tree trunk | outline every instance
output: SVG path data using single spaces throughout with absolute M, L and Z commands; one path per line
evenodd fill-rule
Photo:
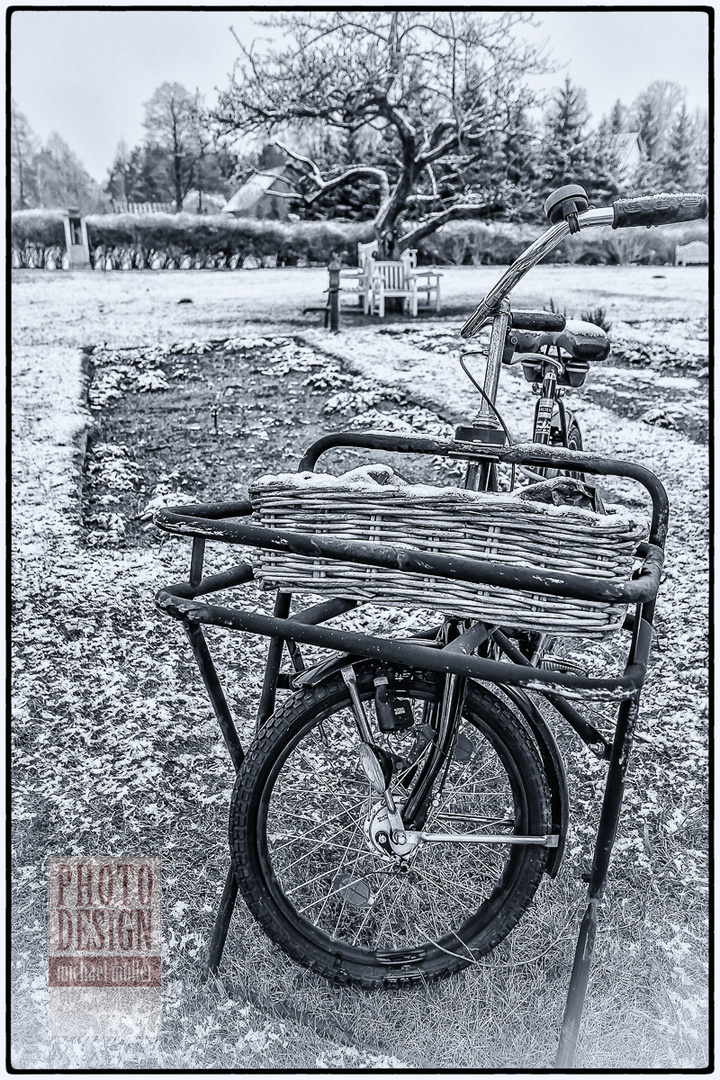
M 379 257 L 386 259 L 398 260 L 407 245 L 402 245 L 399 229 L 399 219 L 406 208 L 407 199 L 413 191 L 418 179 L 418 172 L 411 159 L 406 164 L 394 188 L 385 202 L 381 205 L 374 221 L 374 229 L 379 248 Z
M 174 170 L 174 181 L 176 208 L 174 212 L 180 213 L 182 209 L 183 196 L 182 187 L 182 162 L 179 155 L 175 153 L 173 162 Z

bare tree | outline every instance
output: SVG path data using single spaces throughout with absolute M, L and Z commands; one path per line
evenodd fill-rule
M 146 111 L 144 125 L 148 133 L 149 142 L 162 148 L 167 155 L 169 175 L 176 205 L 176 211 L 181 212 L 183 200 L 195 182 L 198 163 L 205 151 L 206 145 L 202 130 L 201 119 L 202 108 L 198 94 L 190 94 L 180 83 L 163 83 L 145 106 Z
M 24 114 L 20 112 L 14 99 L 11 103 L 10 124 L 10 147 L 12 208 L 21 210 L 36 204 L 37 190 L 36 160 L 38 149 L 37 141 Z
M 660 162 L 666 152 L 668 135 L 678 108 L 684 100 L 685 90 L 675 82 L 656 80 L 636 98 L 631 110 L 632 120 L 640 135 L 649 161 Z
M 457 175 L 490 152 L 498 135 L 519 135 L 517 123 L 534 99 L 524 78 L 547 69 L 542 52 L 514 32 L 530 16 L 509 12 L 481 17 L 461 12 L 403 11 L 345 11 L 329 13 L 303 12 L 273 16 L 265 25 L 282 32 L 282 43 L 245 47 L 230 87 L 220 96 L 214 118 L 222 132 L 282 136 L 299 195 L 308 203 L 360 177 L 371 179 L 380 187 L 380 205 L 373 224 L 382 254 L 393 258 L 451 219 L 492 216 L 504 208 L 504 190 L 454 187 L 450 195 L 443 195 L 437 180 L 445 167 Z M 314 161 L 289 146 L 294 130 L 318 121 L 351 134 L 369 130 L 382 133 L 387 163 L 361 162 L 324 176 Z

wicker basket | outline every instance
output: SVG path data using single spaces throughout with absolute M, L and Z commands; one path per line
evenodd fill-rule
M 545 570 L 559 570 L 598 579 L 629 580 L 637 544 L 647 531 L 620 508 L 603 515 L 577 507 L 533 501 L 533 488 L 507 495 L 407 484 L 387 466 L 363 466 L 337 478 L 317 473 L 301 473 L 262 477 L 249 488 L 254 510 L 265 527 L 322 535 L 340 539 L 374 541 L 429 552 L 466 556 L 501 564 Z M 407 607 L 421 607 L 519 629 L 565 634 L 600 635 L 621 627 L 627 606 L 580 600 L 407 573 L 398 570 L 262 550 L 256 570 L 265 586 Z M 547 490 L 548 482 L 534 488 Z

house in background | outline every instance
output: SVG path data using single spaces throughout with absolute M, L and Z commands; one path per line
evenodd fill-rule
M 644 146 L 639 132 L 621 132 L 613 137 L 613 150 L 617 160 L 617 178 L 620 183 L 631 178 L 637 169 L 644 153 Z
M 182 208 L 184 212 L 195 214 L 216 214 L 223 210 L 226 200 L 223 194 L 203 192 L 193 189 L 188 192 L 184 198 Z
M 286 198 L 281 195 L 293 189 L 284 175 L 284 166 L 278 166 L 262 170 L 250 177 L 228 201 L 222 208 L 222 212 L 238 217 L 260 218 L 287 221 L 290 201 Z

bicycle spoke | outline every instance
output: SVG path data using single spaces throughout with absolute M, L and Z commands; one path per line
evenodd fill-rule
M 342 869 L 348 856 L 350 849 L 350 842 L 349 840 L 344 852 L 336 869 L 338 871 Z M 317 916 L 318 920 L 321 919 L 327 903 L 330 898 L 328 894 Z M 359 860 L 359 856 L 357 856 L 353 865 L 354 868 L 357 868 L 357 864 Z
M 325 818 L 319 823 L 315 819 L 300 813 L 287 810 L 283 807 L 282 814 L 301 820 L 313 821 L 315 827 L 304 834 L 307 836 L 311 836 L 320 829 L 325 828 L 329 825 L 342 820 L 343 817 L 349 817 L 354 823 L 353 811 L 364 804 L 366 801 L 367 797 L 363 797 L 361 801 L 345 809 L 342 813 L 331 817 Z M 282 847 L 288 845 L 283 845 L 277 850 L 282 850 Z
M 317 842 L 311 850 L 303 853 L 291 862 L 283 865 L 282 870 L 285 873 L 296 865 L 309 859 L 318 851 L 323 851 L 327 849 L 345 851 L 349 845 L 344 845 L 325 840 L 322 840 Z M 357 851 L 359 857 L 369 853 L 367 847 L 358 847 L 351 850 Z M 306 839 L 300 835 L 294 842 L 296 845 L 301 843 Z M 275 853 L 280 849 L 272 848 Z
M 373 911 L 373 908 L 369 908 L 365 916 L 364 916 L 352 941 L 353 945 L 357 944 L 359 936 Z M 389 878 L 381 884 L 378 890 L 375 894 L 375 902 L 377 899 L 386 888 L 391 878 Z

